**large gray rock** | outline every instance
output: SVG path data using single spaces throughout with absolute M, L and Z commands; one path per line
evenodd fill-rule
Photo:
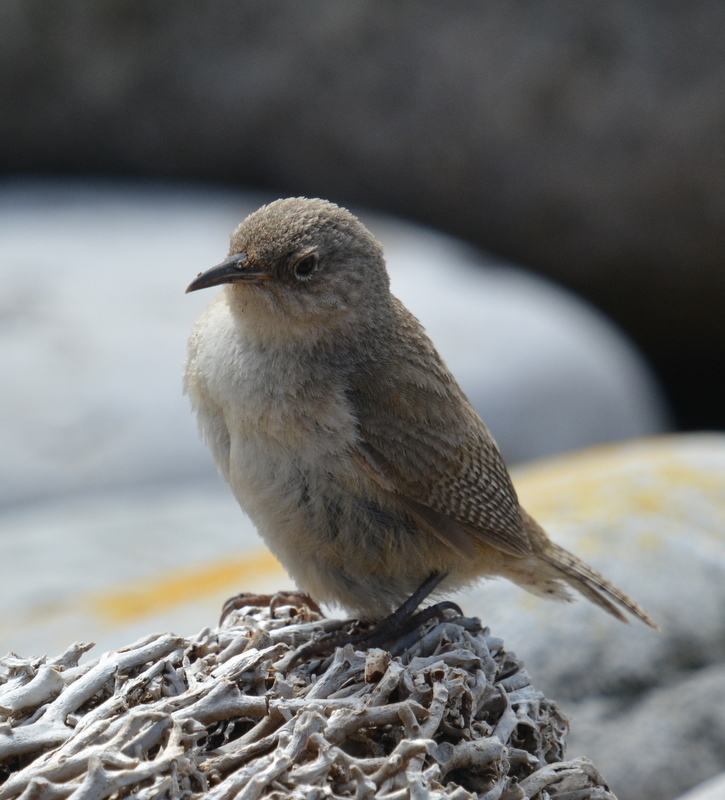
M 181 395 L 181 375 L 188 331 L 213 292 L 184 295 L 185 286 L 200 271 L 224 258 L 230 230 L 262 201 L 251 194 L 96 184 L 92 185 L 10 183 L 0 187 L 0 261 L 4 275 L 0 313 L 0 369 L 5 387 L 0 397 L 0 504 L 16 503 L 64 493 L 174 479 L 214 472 L 210 455 L 200 443 L 187 399 Z M 641 357 L 614 326 L 576 298 L 523 270 L 495 264 L 450 238 L 385 218 L 365 217 L 386 248 L 395 292 L 417 313 L 512 462 L 592 444 L 655 432 L 665 425 L 660 394 Z
M 6 0 L 0 5 L 0 169 L 189 177 L 274 187 L 276 193 L 316 194 L 414 218 L 543 271 L 592 299 L 632 333 L 665 377 L 682 419 L 698 426 L 725 423 L 725 383 L 720 377 L 725 348 L 721 310 L 725 305 L 725 148 L 721 145 L 725 111 L 725 5 L 715 0 L 678 4 L 641 0 L 612 0 L 606 3 L 482 3 L 362 0 L 352 3 L 219 0 L 212 5 L 185 1 L 137 5 L 111 0 L 103 3 Z
M 684 795 L 678 798 L 678 800 L 721 800 L 725 795 L 725 772 L 724 772 L 698 785 Z
M 627 696 L 583 702 L 568 710 L 572 723 L 567 757 L 584 754 L 596 761 L 619 800 L 670 800 L 679 796 L 682 792 L 723 771 L 725 764 L 725 662 L 690 672 L 682 672 L 674 684 L 661 686 L 643 696 Z M 712 794 L 712 800 L 722 800 L 725 794 Z
M 722 636 L 725 596 L 725 435 L 704 434 L 666 437 L 571 454 L 515 470 L 514 481 L 523 504 L 557 541 L 592 564 L 644 606 L 663 629 L 659 634 L 636 622 L 624 626 L 580 598 L 565 606 L 542 602 L 505 581 L 481 582 L 461 597 L 461 607 L 482 617 L 524 661 L 538 685 L 560 702 L 572 721 L 568 755 L 586 755 L 596 761 L 619 800 L 670 800 L 695 784 L 725 769 L 725 643 Z
M 272 591 L 293 586 L 273 557 L 264 549 L 252 524 L 242 513 L 227 487 L 215 478 L 171 482 L 161 486 L 120 488 L 49 500 L 1 512 L 0 562 L 4 567 L 0 590 L 0 655 L 8 651 L 31 654 L 60 651 L 71 641 L 93 641 L 102 649 L 119 647 L 152 631 L 171 630 L 190 635 L 195 629 L 216 623 L 224 600 L 240 591 Z

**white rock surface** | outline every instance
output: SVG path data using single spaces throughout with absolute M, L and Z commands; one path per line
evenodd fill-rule
M 564 605 L 542 602 L 504 581 L 482 582 L 461 597 L 461 605 L 482 617 L 524 661 L 537 686 L 559 702 L 572 720 L 568 756 L 587 755 L 602 770 L 618 800 L 670 800 L 698 782 L 725 769 L 725 642 L 722 635 L 725 615 L 725 434 L 662 437 L 565 455 L 518 469 L 514 478 L 523 504 L 547 529 L 553 538 L 591 563 L 643 605 L 663 628 L 660 634 L 634 621 L 629 625 L 620 624 L 583 599 Z
M 230 230 L 265 198 L 242 192 L 112 183 L 11 182 L 0 184 L 0 267 L 4 287 L 0 302 L 0 421 L 0 505 L 89 490 L 211 474 L 211 459 L 199 442 L 186 399 L 181 396 L 181 373 L 188 330 L 212 293 L 183 294 L 193 275 L 224 258 Z M 484 263 L 480 255 L 452 240 L 421 228 L 369 215 L 362 216 L 386 247 L 395 292 L 417 313 L 512 462 L 597 443 L 656 432 L 666 425 L 661 398 L 646 365 L 615 327 L 578 299 L 524 270 Z
M 678 800 L 723 800 L 725 797 L 725 771 L 715 777 L 698 785 L 690 791 L 679 797 Z
M 562 705 L 572 722 L 567 751 L 567 758 L 585 753 L 601 769 L 618 800 L 670 800 L 689 788 L 722 771 L 725 766 L 725 662 L 689 672 L 682 671 L 670 685 L 651 687 L 647 692 L 629 694 L 625 691 L 613 697 L 595 699 L 571 706 Z M 712 795 L 722 800 L 725 794 Z
M 293 585 L 275 559 L 264 548 L 254 528 L 220 479 L 179 481 L 163 486 L 116 489 L 10 509 L 3 513 L 0 540 L 0 564 L 4 565 L 0 591 L 0 654 L 10 650 L 28 655 L 62 651 L 70 641 L 95 641 L 102 650 L 121 646 L 152 631 L 172 630 L 188 636 L 202 626 L 216 624 L 224 600 L 240 591 L 273 591 Z

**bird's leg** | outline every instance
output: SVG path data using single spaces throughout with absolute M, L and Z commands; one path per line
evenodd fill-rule
M 261 607 L 269 606 L 272 618 L 277 608 L 284 605 L 293 605 L 301 609 L 303 616 L 309 616 L 309 613 L 305 613 L 305 609 L 323 617 L 325 616 L 315 601 L 305 593 L 293 591 L 282 591 L 272 595 L 265 595 L 253 593 L 241 593 L 230 598 L 224 603 L 219 623 L 220 627 L 232 611 L 248 606 Z
M 382 625 L 390 620 L 397 611 L 384 620 L 365 635 L 364 643 L 366 647 L 374 647 L 384 643 L 394 638 L 396 639 L 405 634 L 421 626 L 430 620 L 435 618 L 439 623 L 443 620 L 445 611 L 452 610 L 459 616 L 463 616 L 463 611 L 457 604 L 451 601 L 443 601 L 427 607 L 401 621 L 397 628 L 381 630 Z
M 368 646 L 375 646 L 396 637 L 421 624 L 436 615 L 431 609 L 436 609 L 440 606 L 454 607 L 461 613 L 460 609 L 454 603 L 440 603 L 423 610 L 419 614 L 415 614 L 416 610 L 425 599 L 430 595 L 446 576 L 447 573 L 432 572 L 413 594 L 399 607 L 387 617 L 382 620 L 369 631 L 361 636 L 360 642 Z M 418 622 L 416 618 L 428 614 Z M 409 624 L 416 620 L 414 625 Z
M 352 634 L 340 631 L 331 633 L 300 649 L 295 655 L 294 662 L 349 644 L 373 647 L 381 645 L 404 634 L 434 617 L 440 617 L 445 610 L 451 609 L 462 615 L 461 609 L 454 603 L 446 601 L 429 607 L 416 614 L 416 609 L 435 589 L 448 573 L 432 572 L 420 586 L 403 604 L 387 617 L 382 620 L 370 630 L 364 633 Z

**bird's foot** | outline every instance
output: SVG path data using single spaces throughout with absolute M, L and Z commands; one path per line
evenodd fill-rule
M 423 625 L 433 619 L 440 623 L 445 617 L 445 611 L 453 610 L 457 616 L 463 616 L 463 612 L 458 605 L 451 601 L 443 601 L 418 611 L 402 621 L 394 619 L 395 613 L 386 618 L 366 633 L 360 635 L 360 644 L 367 648 L 379 647 L 398 639 Z
M 444 601 L 425 608 L 403 620 L 396 618 L 395 612 L 365 631 L 358 632 L 362 623 L 356 620 L 351 628 L 326 634 L 316 641 L 302 647 L 294 655 L 291 664 L 327 654 L 339 647 L 351 645 L 357 649 L 384 648 L 389 644 L 391 651 L 396 642 L 433 619 L 442 622 L 446 611 L 454 611 L 456 615 L 462 616 L 463 612 L 458 605 L 450 601 Z
M 403 604 L 387 617 L 366 631 L 358 632 L 361 622 L 356 622 L 352 630 L 334 632 L 326 635 L 296 652 L 292 663 L 326 653 L 349 644 L 362 648 L 381 647 L 400 638 L 434 618 L 442 621 L 446 611 L 451 610 L 462 617 L 463 613 L 456 603 L 446 601 L 430 606 L 416 613 L 417 608 L 445 577 L 443 573 L 432 573 L 423 583 Z
M 281 606 L 294 606 L 297 610 L 297 615 L 302 617 L 307 621 L 312 619 L 311 612 L 315 614 L 317 618 L 325 616 L 316 602 L 307 594 L 295 591 L 283 591 L 272 594 L 241 593 L 230 598 L 224 603 L 219 623 L 220 627 L 230 614 L 234 611 L 244 607 L 269 607 L 272 618 Z

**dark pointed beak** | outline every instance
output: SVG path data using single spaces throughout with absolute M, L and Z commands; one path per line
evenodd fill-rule
M 197 276 L 186 289 L 186 293 L 227 283 L 244 282 L 259 282 L 268 278 L 270 274 L 254 268 L 247 253 L 241 252 L 230 256 L 224 261 Z

